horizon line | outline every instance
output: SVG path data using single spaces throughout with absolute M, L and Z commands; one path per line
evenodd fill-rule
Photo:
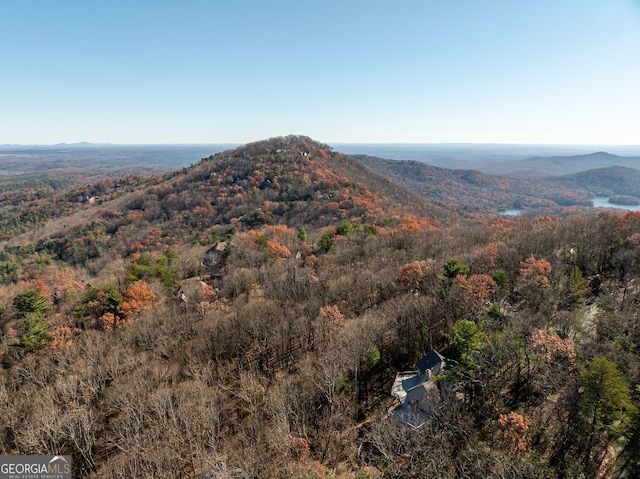
M 395 142 L 365 141 L 342 141 L 336 142 L 318 141 L 330 146 L 335 145 L 374 145 L 385 146 L 389 145 L 414 146 L 439 146 L 443 145 L 474 146 L 537 146 L 542 147 L 546 146 L 557 147 L 629 147 L 640 148 L 640 143 L 636 144 L 616 143 L 563 143 L 487 142 L 462 141 L 456 142 L 425 142 L 401 141 Z M 47 143 L 6 143 L 0 144 L 0 148 L 23 147 L 62 147 L 95 146 L 99 147 L 120 146 L 128 146 L 132 147 L 139 146 L 198 146 L 221 145 L 235 145 L 240 146 L 262 141 L 266 141 L 279 137 L 272 137 L 261 140 L 257 140 L 246 142 L 220 141 L 212 142 L 187 142 L 165 143 L 125 143 L 103 142 L 90 142 L 84 141 L 68 143 L 69 142 Z

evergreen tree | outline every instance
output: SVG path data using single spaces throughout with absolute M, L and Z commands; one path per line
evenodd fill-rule
M 629 417 L 628 413 L 635 413 L 637 410 L 631 400 L 629 383 L 618 368 L 617 364 L 602 356 L 597 356 L 587 363 L 587 366 L 580 370 L 578 383 L 583 392 L 579 402 L 580 414 L 586 429 L 587 444 L 584 450 L 584 460 L 587 465 L 592 462 L 591 454 L 597 438 L 615 436 L 621 433 L 628 422 Z M 599 434 L 607 430 L 607 435 Z M 614 424 L 618 426 L 614 428 Z
M 50 310 L 50 306 L 46 298 L 38 291 L 34 289 L 31 289 L 19 294 L 14 298 L 13 303 L 19 314 L 23 316 L 29 313 L 36 313 L 42 315 L 46 314 Z

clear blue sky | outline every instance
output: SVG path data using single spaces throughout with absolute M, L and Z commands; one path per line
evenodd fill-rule
M 452 142 L 582 144 L 640 144 L 640 0 L 422 0 L 376 1 L 193 0 L 175 1 L 0 0 L 0 143 L 45 144 L 64 142 L 161 143 L 242 143 L 285 134 L 304 134 L 324 142 Z

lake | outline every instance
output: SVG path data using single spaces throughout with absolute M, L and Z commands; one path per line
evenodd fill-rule
M 521 209 L 509 209 L 505 210 L 499 211 L 499 215 L 504 216 L 520 216 L 520 215 L 522 211 Z
M 595 197 L 593 201 L 593 207 L 598 208 L 615 208 L 622 209 L 630 211 L 640 211 L 640 205 L 620 205 L 609 203 L 609 197 Z M 514 208 L 510 209 L 499 211 L 499 215 L 504 216 L 520 216 L 522 211 L 521 209 Z
M 632 211 L 640 211 L 640 205 L 621 205 L 609 203 L 609 197 L 595 197 L 593 201 L 594 208 L 595 207 L 617 208 Z

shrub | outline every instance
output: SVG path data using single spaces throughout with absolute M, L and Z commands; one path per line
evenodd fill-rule
M 347 236 L 353 234 L 354 230 L 354 226 L 350 221 L 346 220 L 341 220 L 338 224 L 336 228 L 336 234 Z
M 158 278 L 168 289 L 173 285 L 173 274 L 168 266 L 169 262 L 169 258 L 163 255 L 159 255 L 154 258 L 150 253 L 144 253 L 132 261 L 127 270 L 126 279 L 129 283 L 133 283 L 142 279 L 149 278 Z

